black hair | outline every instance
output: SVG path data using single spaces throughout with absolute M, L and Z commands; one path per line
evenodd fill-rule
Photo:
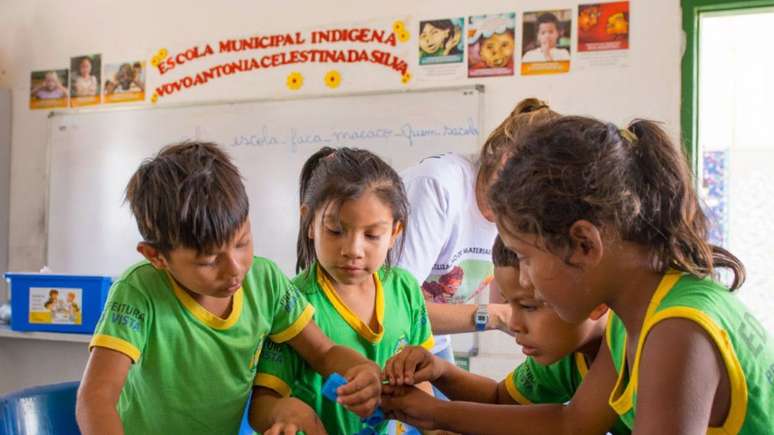
M 499 235 L 495 239 L 492 250 L 492 259 L 495 267 L 519 267 L 519 260 L 517 255 L 506 247 Z
M 404 186 L 400 177 L 394 169 L 380 158 L 371 152 L 363 149 L 323 147 L 309 158 L 303 166 L 300 177 L 300 205 L 306 208 L 306 212 L 301 214 L 297 244 L 297 254 L 296 273 L 300 272 L 310 267 L 317 258 L 313 240 L 308 237 L 308 231 L 314 220 L 315 214 L 322 208 L 331 205 L 335 207 L 348 200 L 356 199 L 366 192 L 372 192 L 391 209 L 395 225 L 399 225 L 405 229 L 408 215 L 408 201 Z M 391 265 L 402 252 L 402 237 L 396 249 L 391 249 L 386 260 L 387 267 Z

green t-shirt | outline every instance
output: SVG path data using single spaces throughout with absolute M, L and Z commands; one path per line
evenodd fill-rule
M 701 327 L 711 339 L 721 355 L 730 380 L 731 396 L 729 413 L 722 427 L 709 427 L 707 434 L 757 434 L 770 433 L 774 427 L 774 342 L 767 332 L 737 298 L 725 288 L 709 279 L 700 279 L 688 274 L 671 271 L 664 275 L 649 304 L 643 324 L 630 377 L 626 357 L 626 330 L 620 318 L 612 313 L 609 319 L 606 338 L 619 378 L 610 396 L 610 405 L 630 428 L 634 425 L 637 396 L 639 363 L 644 341 L 650 331 L 658 322 L 670 318 L 680 318 L 692 321 Z
M 167 273 L 156 269 L 146 261 L 132 267 L 113 285 L 90 347 L 99 346 L 120 352 L 130 357 L 134 363 L 129 371 L 117 408 L 127 434 L 174 434 L 199 433 L 232 435 L 238 432 L 245 404 L 251 392 L 257 367 L 257 361 L 267 336 L 277 342 L 287 341 L 300 332 L 312 318 L 314 310 L 277 266 L 268 260 L 256 257 L 239 290 L 234 294 L 232 310 L 228 318 L 223 319 L 208 312 L 174 282 Z
M 538 363 L 530 356 L 511 373 L 505 378 L 504 383 L 509 394 L 518 404 L 526 404 L 555 403 L 560 404 L 569 402 L 581 384 L 588 370 L 587 364 L 582 353 L 575 353 L 565 357 L 554 363 L 546 366 Z M 632 433 L 627 426 L 619 419 L 610 432 L 616 435 L 624 435 Z
M 383 367 L 387 360 L 408 345 L 420 345 L 430 350 L 434 342 L 422 292 L 416 279 L 405 270 L 394 267 L 388 270 L 382 267 L 374 276 L 376 287 L 376 303 L 375 312 L 379 328 L 375 331 L 362 321 L 344 304 L 325 275 L 321 273 L 303 273 L 295 278 L 294 282 L 315 309 L 314 319 L 323 332 L 336 343 L 353 349 Z M 317 412 L 329 434 L 355 434 L 362 428 L 359 417 L 339 405 L 324 398 L 321 393 L 324 379 L 303 361 L 289 346 L 266 342 L 259 366 L 256 384 L 272 389 L 284 396 L 292 395 L 302 400 Z M 381 433 L 385 433 L 387 424 L 383 423 L 376 429 Z M 312 271 L 319 270 L 313 266 Z

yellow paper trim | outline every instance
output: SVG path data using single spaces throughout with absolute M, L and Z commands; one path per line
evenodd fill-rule
M 136 363 L 140 357 L 141 353 L 132 343 L 116 337 L 99 334 L 98 335 L 94 335 L 89 345 L 89 352 L 95 347 L 101 347 L 113 350 L 125 354 Z
M 515 386 L 514 372 L 510 372 L 504 381 L 506 388 L 509 394 L 513 400 L 522 405 L 528 405 L 533 403 L 525 397 Z
M 269 337 L 273 341 L 276 343 L 282 343 L 293 338 L 301 332 L 309 323 L 312 319 L 315 311 L 312 305 L 307 305 L 303 312 L 298 317 L 289 327 L 282 331 Z
M 243 304 L 244 291 L 241 286 L 234 295 L 232 309 L 228 317 L 224 319 L 209 312 L 203 307 L 190 295 L 184 290 L 179 285 L 171 275 L 167 274 L 170 283 L 174 293 L 183 306 L 196 318 L 206 325 L 219 330 L 224 330 L 229 328 L 235 324 L 239 319 L 241 315 Z
M 290 397 L 291 390 L 287 383 L 286 383 L 280 378 L 270 374 L 264 373 L 258 373 L 254 380 L 254 386 L 258 386 L 267 388 L 277 392 L 283 397 Z
M 377 273 L 372 274 L 376 289 L 375 311 L 377 323 L 377 330 L 373 331 L 370 327 L 354 314 L 346 304 L 339 296 L 334 287 L 328 278 L 318 265 L 316 271 L 317 281 L 324 293 L 335 309 L 348 324 L 362 337 L 372 343 L 377 343 L 381 341 L 384 333 L 383 321 L 384 313 L 384 298 L 382 284 Z

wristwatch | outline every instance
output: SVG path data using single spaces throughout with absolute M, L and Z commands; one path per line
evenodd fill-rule
M 482 331 L 486 330 L 489 319 L 488 305 L 484 304 L 480 304 L 475 313 L 474 318 L 475 326 L 477 331 Z

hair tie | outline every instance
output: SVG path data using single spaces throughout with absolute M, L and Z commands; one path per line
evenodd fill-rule
M 624 129 L 619 129 L 618 131 L 620 136 L 631 144 L 633 145 L 637 143 L 638 139 L 635 133 L 630 130 L 628 128 Z

